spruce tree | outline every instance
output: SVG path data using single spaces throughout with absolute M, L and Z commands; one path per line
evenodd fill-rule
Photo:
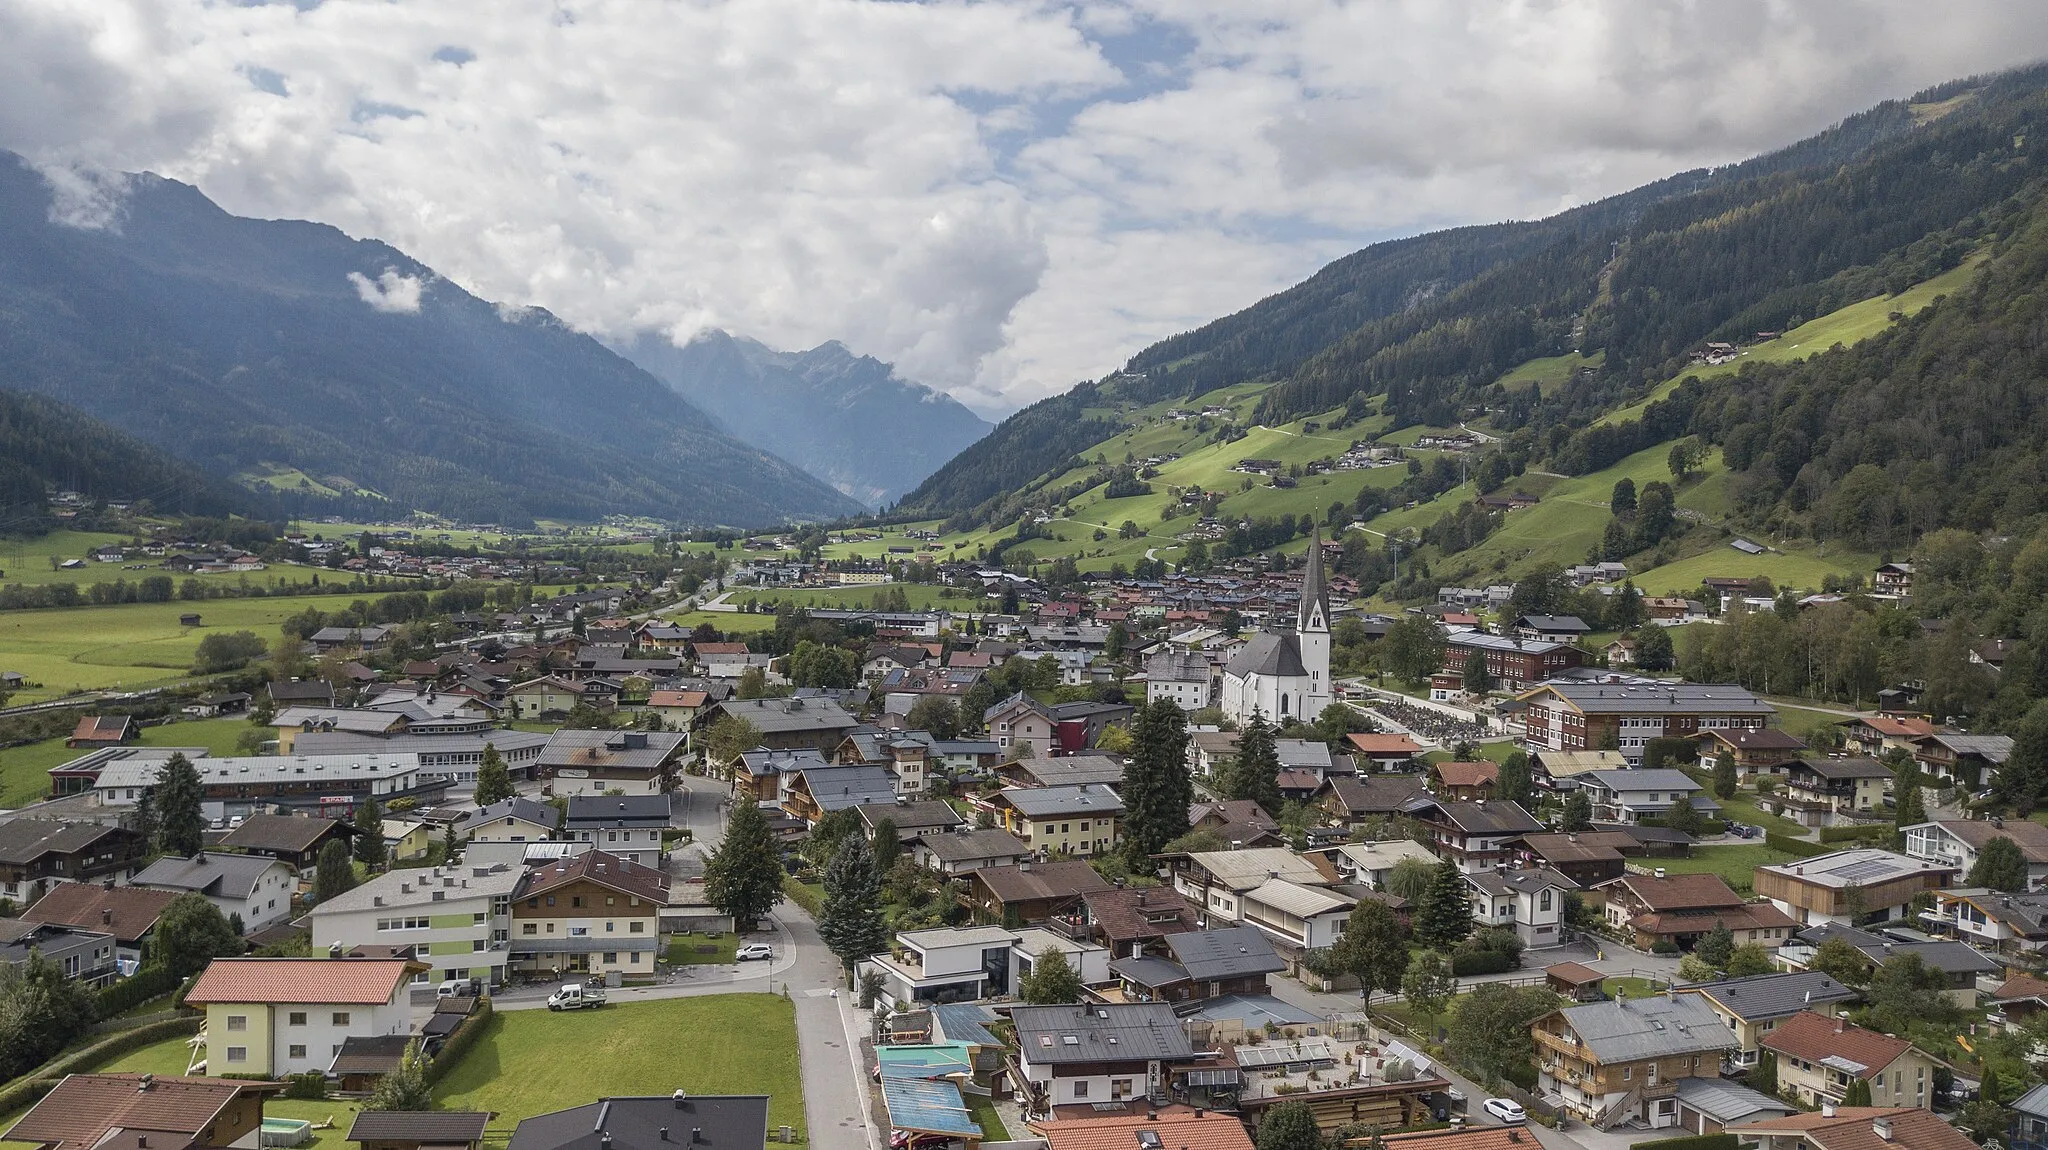
M 366 1111 L 429 1111 L 433 1106 L 431 1087 L 426 1076 L 427 1061 L 418 1042 L 414 1041 L 408 1045 L 398 1066 L 381 1076 L 372 1092 L 363 1102 L 362 1109 Z
M 1281 804 L 1277 779 L 1280 768 L 1273 729 L 1260 712 L 1255 709 L 1241 732 L 1237 752 L 1229 766 L 1221 788 L 1227 798 L 1252 800 L 1269 812 L 1276 812 Z
M 165 855 L 188 858 L 198 853 L 203 847 L 204 818 L 202 813 L 203 785 L 198 771 L 181 752 L 174 755 L 159 769 L 157 787 L 157 851 Z
M 745 801 L 734 804 L 723 839 L 707 860 L 705 870 L 705 894 L 712 904 L 733 917 L 742 930 L 749 929 L 783 899 L 783 868 L 766 820 L 757 802 Z
M 1447 951 L 1472 933 L 1473 921 L 1466 879 L 1454 861 L 1446 859 L 1438 864 L 1429 887 L 1425 890 L 1413 916 L 1415 941 L 1427 948 Z
M 1193 797 L 1192 781 L 1186 763 L 1187 730 L 1185 713 L 1172 701 L 1161 699 L 1140 708 L 1133 724 L 1131 753 L 1125 768 L 1121 798 L 1125 807 L 1123 826 L 1126 855 L 1134 862 L 1165 849 L 1165 845 L 1189 831 L 1188 810 Z
M 339 838 L 329 840 L 322 848 L 317 858 L 314 888 L 315 902 L 324 902 L 350 890 L 357 884 L 348 845 Z
M 825 896 L 819 928 L 820 937 L 843 964 L 850 982 L 857 962 L 886 948 L 889 935 L 881 909 L 880 881 L 866 835 L 853 834 L 844 836 L 824 875 Z
M 494 744 L 487 744 L 483 752 L 477 775 L 474 799 L 478 807 L 485 807 L 513 798 L 516 792 L 503 759 Z
M 1998 835 L 1987 842 L 1978 852 L 1978 856 L 1965 881 L 1968 886 L 1987 888 L 1996 891 L 2014 893 L 2027 891 L 2029 883 L 2028 864 L 2023 852 L 2013 839 L 2004 835 Z
M 1716 970 L 1724 970 L 1732 957 L 1736 945 L 1732 930 L 1724 922 L 1717 920 L 1713 929 L 1701 938 L 1695 946 L 1695 955 Z
M 1517 749 L 1506 756 L 1500 766 L 1497 778 L 1496 793 L 1501 800 L 1513 802 L 1526 807 L 1532 805 L 1534 797 L 1534 786 L 1529 757 L 1525 752 Z
M 1899 769 L 1894 788 L 1895 798 L 1895 826 L 1899 840 L 1903 842 L 1904 832 L 1907 827 L 1927 821 L 1921 783 L 1917 764 L 1909 758 Z
M 1591 823 L 1591 815 L 1592 811 L 1590 797 L 1582 790 L 1575 789 L 1568 795 L 1563 804 L 1561 819 L 1562 829 L 1567 832 L 1587 831 Z
M 1484 653 L 1476 649 L 1467 654 L 1462 666 L 1462 683 L 1464 691 L 1473 695 L 1484 695 L 1490 692 L 1494 686 L 1493 678 L 1486 664 Z
M 384 839 L 381 809 L 375 800 L 366 797 L 358 808 L 353 822 L 357 832 L 354 842 L 354 858 L 372 867 L 382 864 L 386 859 L 386 845 Z
M 1736 765 L 1732 754 L 1724 748 L 1716 758 L 1713 773 L 1713 791 L 1716 797 L 1724 800 L 1733 798 L 1739 788 L 1739 779 Z

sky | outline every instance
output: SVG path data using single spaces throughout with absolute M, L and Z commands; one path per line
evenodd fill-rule
M 1267 0 L 729 0 L 290 0 L 0 0 L 0 146 L 28 155 L 61 188 L 99 192 L 74 223 L 117 219 L 118 172 L 146 170 L 189 182 L 238 215 L 312 219 L 397 246 L 475 294 L 513 306 L 540 306 L 601 337 L 723 328 L 789 349 L 837 339 L 994 417 L 1110 371 L 1146 345 L 1252 303 L 1367 243 L 1449 225 L 1542 216 L 1688 168 L 1729 162 L 1791 142 L 1873 104 L 1945 80 L 2048 57 L 2048 7 L 2001 0 Z M 407 286 L 358 283 L 365 306 L 402 311 Z

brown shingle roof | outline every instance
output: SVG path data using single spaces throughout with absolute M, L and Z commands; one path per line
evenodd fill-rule
M 999 900 L 1006 903 L 1075 896 L 1115 889 L 1086 862 L 1076 860 L 1034 863 L 1026 870 L 1013 866 L 980 869 L 973 872 L 973 879 L 983 885 Z
M 180 893 L 125 886 L 108 889 L 99 885 L 80 883 L 61 883 L 53 888 L 21 915 L 23 921 L 53 923 L 100 931 L 112 935 L 121 943 L 133 943 L 148 934 L 163 911 Z
M 1709 873 L 1669 875 L 1663 878 L 1637 874 L 1624 875 L 1612 881 L 1625 885 L 1652 911 L 1682 911 L 1740 906 L 1743 901 L 1719 875 Z
M 2030 975 L 2021 974 L 2010 978 L 1989 996 L 1991 1002 L 2001 1002 L 2023 999 L 2048 997 L 2048 982 Z
M 2023 856 L 2031 863 L 2048 862 L 2048 826 L 2025 819 L 2006 819 L 1996 820 L 1977 819 L 1973 820 L 1939 820 L 1939 825 L 1974 849 L 1980 850 L 1993 839 L 2000 837 L 2008 838 L 2021 848 Z
M 1374 754 L 1385 755 L 1405 754 L 1412 755 L 1420 753 L 1422 747 L 1406 734 L 1352 733 L 1346 736 L 1348 743 L 1359 752 L 1370 755 Z
M 1498 783 L 1499 764 L 1483 761 L 1444 761 L 1436 764 L 1430 769 L 1444 785 L 1454 787 L 1476 787 Z
M 663 904 L 667 903 L 669 886 L 666 874 L 658 868 L 601 851 L 589 851 L 570 859 L 563 859 L 533 869 L 523 878 L 513 894 L 514 899 L 529 898 L 577 881 L 588 881 L 624 894 Z
M 1862 1065 L 1867 1069 L 1861 1077 L 1872 1077 L 1883 1070 L 1912 1048 L 1909 1041 L 1884 1035 L 1809 1011 L 1802 1011 L 1783 1021 L 1760 1041 L 1764 1048 L 1811 1063 L 1835 1055 Z
M 1110 942 L 1152 938 L 1196 929 L 1197 908 L 1176 891 L 1164 886 L 1153 888 L 1124 889 L 1086 894 L 1083 898 L 1091 920 Z
M 313 958 L 216 958 L 203 971 L 184 1001 L 195 1006 L 216 1003 L 283 1003 L 384 1005 L 421 964 L 401 960 Z
M 1724 924 L 1732 931 L 1795 927 L 1799 924 L 1787 914 L 1766 903 L 1751 903 L 1732 907 L 1716 907 L 1703 911 L 1667 911 L 1644 914 L 1632 919 L 1630 925 L 1636 929 L 1649 934 L 1686 933 L 1717 923 Z
M 77 1150 L 97 1145 L 115 1130 L 183 1135 L 188 1141 L 181 1144 L 174 1136 L 157 1142 L 167 1150 L 194 1140 L 237 1098 L 248 1093 L 277 1093 L 283 1086 L 278 1083 L 120 1073 L 70 1074 L 5 1133 L 6 1140 Z
M 274 851 L 301 853 L 308 850 L 324 836 L 339 829 L 345 834 L 353 834 L 352 828 L 335 820 L 314 817 L 257 813 L 247 816 L 241 825 L 230 831 L 219 843 L 224 847 L 257 852 Z
M 1190 1113 L 1161 1114 L 1154 1120 L 1141 1112 L 1118 1117 L 1073 1119 L 1044 1123 L 1038 1127 L 1050 1150 L 1137 1150 L 1137 1135 L 1147 1130 L 1158 1135 L 1162 1145 L 1190 1150 L 1252 1150 L 1253 1144 L 1241 1121 L 1226 1114 L 1206 1114 L 1199 1118 Z
M 1532 854 L 1554 865 L 1577 862 L 1599 862 L 1619 860 L 1625 856 L 1617 844 L 1624 842 L 1633 849 L 1637 845 L 1632 836 L 1615 832 L 1604 834 L 1585 833 L 1577 834 L 1542 834 L 1525 836 L 1521 841 Z

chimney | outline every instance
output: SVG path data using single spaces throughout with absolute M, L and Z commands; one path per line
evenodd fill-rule
M 1838 1035 L 1845 1033 L 1848 1015 L 1846 1011 L 1836 1013 L 1835 1032 Z
M 113 912 L 111 908 L 102 908 L 101 913 L 101 921 L 103 925 L 111 925 L 113 917 Z
M 1823 1100 L 1821 1108 L 1821 1115 L 1825 1118 L 1831 1118 L 1837 1116 L 1837 1108 L 1835 1102 Z
M 669 1128 L 665 1126 L 659 1128 L 658 1135 L 658 1140 L 666 1143 L 669 1139 Z
M 140 1077 L 137 1083 L 137 1088 L 139 1092 L 148 1092 L 153 1088 L 154 1082 L 154 1075 L 150 1073 L 144 1073 Z
M 703 1143 L 702 1131 L 702 1127 L 691 1127 L 690 1142 L 693 1145 Z
M 688 1098 L 687 1092 L 681 1089 L 676 1089 L 672 1095 L 672 1102 L 675 1108 L 680 1110 L 685 1108 Z
M 1893 1140 L 1894 1134 L 1892 1119 L 1888 1117 L 1873 1118 L 1872 1125 L 1873 1132 L 1882 1140 L 1889 1142 Z

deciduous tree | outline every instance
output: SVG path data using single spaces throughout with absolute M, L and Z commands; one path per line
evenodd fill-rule
M 1064 952 L 1057 947 L 1049 945 L 1034 957 L 1031 970 L 1019 979 L 1017 990 L 1019 999 L 1030 1005 L 1059 1005 L 1079 1002 L 1082 989 L 1080 978 L 1067 959 Z
M 1334 969 L 1357 977 L 1368 1002 L 1374 991 L 1399 992 L 1410 960 L 1398 915 L 1385 903 L 1373 898 L 1362 898 L 1353 909 L 1330 956 Z
M 201 894 L 189 892 L 180 895 L 166 905 L 157 922 L 150 954 L 151 961 L 166 966 L 182 977 L 196 972 L 216 957 L 242 954 L 244 942 L 217 908 Z

